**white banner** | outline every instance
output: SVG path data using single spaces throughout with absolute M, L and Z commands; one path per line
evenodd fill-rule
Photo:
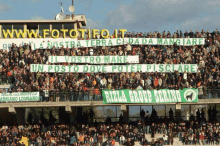
M 32 49 L 40 49 L 53 48 L 53 46 L 61 48 L 62 46 L 66 48 L 67 47 L 71 48 L 74 47 L 80 48 L 81 47 L 86 47 L 105 46 L 114 46 L 128 44 L 128 43 L 132 45 L 172 45 L 175 43 L 178 45 L 184 46 L 203 45 L 205 44 L 205 39 L 203 38 L 117 38 L 113 39 L 101 39 L 81 40 L 69 40 L 71 41 L 65 40 L 59 40 L 58 38 L 56 42 L 48 42 L 36 43 L 32 43 Z
M 53 38 L 31 38 L 33 39 L 29 38 L 31 39 L 25 38 L 20 38 L 22 39 L 15 38 L 17 39 L 0 39 L 0 49 L 6 50 L 10 50 L 13 42 L 15 44 L 18 46 L 21 45 L 23 46 L 25 43 L 30 45 L 33 44 L 38 44 L 46 42 L 48 43 L 49 42 L 66 41 L 71 41 L 76 40 L 78 39 L 68 38 L 61 38 L 57 39 Z
M 190 46 L 195 45 L 204 45 L 205 43 L 205 39 L 203 38 L 160 38 L 125 38 L 105 39 L 99 39 L 83 40 L 79 40 L 72 38 L 37 38 L 27 39 L 23 38 L 21 39 L 1 39 L 0 44 L 0 49 L 5 49 L 9 50 L 11 47 L 12 43 L 16 44 L 17 46 L 22 45 L 25 43 L 31 44 L 33 50 L 34 49 L 45 49 L 49 48 L 50 50 L 54 45 L 57 49 L 59 47 L 61 48 L 62 46 L 71 48 L 74 47 L 80 47 L 84 46 L 85 47 L 106 46 L 114 46 L 127 44 L 129 43 L 135 45 L 172 45 L 175 43 L 178 45 Z
M 65 63 L 63 62 L 70 63 L 81 63 L 98 64 L 106 64 L 110 63 L 114 64 L 127 63 L 139 63 L 139 56 L 137 55 L 133 56 L 49 56 L 49 62 L 52 63 Z
M 197 64 L 144 64 L 124 65 L 73 65 L 69 66 L 61 65 L 53 65 L 35 64 L 31 64 L 31 69 L 30 67 L 31 72 L 44 72 L 55 73 L 53 72 L 59 73 L 72 72 L 87 73 L 100 72 L 109 73 L 128 72 L 173 72 L 177 71 L 181 73 L 182 73 L 185 71 L 189 73 L 196 73 L 197 71 Z
M 29 101 L 40 101 L 40 99 L 39 92 L 15 92 L 13 93 L 1 93 L 0 96 L 0 102 L 14 102 Z

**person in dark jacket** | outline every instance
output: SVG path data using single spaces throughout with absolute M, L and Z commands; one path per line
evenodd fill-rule
M 154 138 L 155 134 L 155 127 L 154 123 L 152 123 L 151 130 L 151 138 Z
M 188 34 L 187 29 L 184 34 L 184 37 L 187 38 L 188 36 Z
M 194 32 L 193 34 L 192 30 L 190 30 L 189 35 L 190 38 L 194 38 Z
M 153 138 L 151 142 L 150 141 L 150 146 L 156 146 L 156 143 Z
M 209 144 L 210 145 L 214 145 L 214 136 L 211 131 L 208 136 Z
M 169 133 L 168 138 L 168 143 L 172 145 L 173 145 L 173 139 L 174 137 L 172 133 Z
M 127 140 L 124 144 L 124 146 L 132 146 L 132 141 L 131 143 L 130 138 L 127 138 Z
M 145 113 L 146 112 L 142 109 L 140 113 L 141 120 L 143 121 L 144 119 Z

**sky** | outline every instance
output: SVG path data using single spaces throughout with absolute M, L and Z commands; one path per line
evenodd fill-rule
M 87 19 L 87 27 L 95 29 L 107 29 L 111 31 L 114 29 L 126 29 L 130 32 L 134 31 L 137 32 L 144 32 L 157 31 L 161 32 L 165 30 L 168 31 L 173 32 L 177 30 L 188 31 L 193 30 L 193 31 L 197 30 L 201 31 L 202 29 L 212 31 L 219 27 L 220 21 L 220 0 L 74 0 L 75 14 L 84 14 Z M 59 2 L 63 2 L 63 6 L 66 15 L 71 13 L 67 10 L 70 4 L 71 6 L 72 0 L 0 0 L 0 16 L 1 20 L 22 20 L 37 19 L 35 20 L 44 19 L 55 19 L 55 15 L 61 12 Z

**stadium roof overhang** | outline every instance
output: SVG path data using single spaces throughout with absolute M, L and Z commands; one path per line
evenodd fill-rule
M 42 23 L 75 23 L 79 22 L 83 25 L 81 26 L 86 26 L 87 24 L 86 18 L 85 15 L 77 15 L 72 19 L 74 20 L 67 19 L 69 20 L 0 20 L 0 24 L 14 24 L 18 23 L 20 24 L 35 23 L 39 23 L 37 24 Z

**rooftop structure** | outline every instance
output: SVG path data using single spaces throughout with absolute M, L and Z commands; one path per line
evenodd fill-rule
M 42 35 L 43 29 L 49 29 L 51 33 L 52 29 L 55 29 L 59 30 L 62 29 L 67 29 L 69 30 L 74 29 L 78 29 L 86 26 L 87 25 L 86 16 L 84 15 L 73 15 L 75 14 L 65 15 L 63 12 L 63 10 L 61 6 L 62 12 L 58 14 L 57 14 L 54 20 L 0 20 L 0 35 L 2 39 L 3 37 L 3 30 L 26 30 L 24 29 L 31 30 L 36 30 L 38 31 L 38 35 Z M 72 4 L 69 9 L 72 13 L 74 12 L 73 10 L 74 8 Z M 16 35 L 14 33 L 13 37 L 14 39 Z M 62 37 L 62 34 L 60 34 L 60 37 Z

